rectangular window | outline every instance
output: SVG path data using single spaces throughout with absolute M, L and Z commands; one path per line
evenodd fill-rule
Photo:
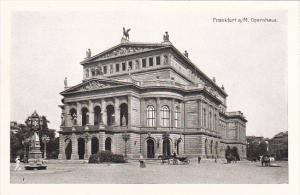
M 149 66 L 153 66 L 153 58 L 151 56 L 149 59 Z
M 146 59 L 142 59 L 142 67 L 146 67 Z
M 113 64 L 111 64 L 110 67 L 110 74 L 114 73 L 113 72 Z
M 156 65 L 160 65 L 160 56 L 157 56 L 156 59 Z
M 104 66 L 103 69 L 103 73 L 106 74 L 107 74 L 107 66 Z
M 132 61 L 129 61 L 128 64 L 129 67 L 127 68 L 130 70 L 132 70 Z
M 122 63 L 122 71 L 126 71 L 126 63 Z
M 116 72 L 119 72 L 119 67 L 120 69 L 119 64 L 116 64 L 116 68 L 115 66 L 116 70 Z

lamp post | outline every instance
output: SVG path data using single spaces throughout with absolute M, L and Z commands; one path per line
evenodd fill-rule
M 268 147 L 269 142 L 267 141 L 265 141 L 266 145 L 266 147 L 267 155 L 269 152 L 269 145 Z
M 42 136 L 42 141 L 44 144 L 44 159 L 46 159 L 46 145 L 50 140 L 49 136 L 45 135 Z
M 129 140 L 130 136 L 128 133 L 124 133 L 122 136 L 123 139 L 125 143 L 125 159 L 127 159 L 127 141 Z

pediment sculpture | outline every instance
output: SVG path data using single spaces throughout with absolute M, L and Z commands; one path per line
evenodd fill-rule
M 86 84 L 80 87 L 79 91 L 85 91 L 89 90 L 98 89 L 106 87 L 107 87 L 111 86 L 109 85 L 104 84 L 99 81 L 91 81 Z
M 128 54 L 144 51 L 149 50 L 152 48 L 138 47 L 121 47 L 109 53 L 105 54 L 99 57 L 102 58 L 108 58 L 122 55 L 126 55 Z

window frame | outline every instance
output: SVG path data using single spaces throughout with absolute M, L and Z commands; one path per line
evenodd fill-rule
M 146 126 L 149 127 L 155 127 L 156 125 L 156 111 L 154 106 L 152 105 L 148 105 L 146 109 Z
M 161 56 L 156 56 L 156 65 L 161 65 Z M 158 61 L 158 59 L 159 59 L 159 60 Z M 159 62 L 159 63 L 158 64 L 158 62 Z
M 126 71 L 126 62 L 122 62 L 121 65 L 122 71 Z
M 147 67 L 146 58 L 143 58 L 142 61 L 142 68 L 146 68 Z
M 161 127 L 170 127 L 170 110 L 168 106 L 166 105 L 165 105 L 161 107 L 160 112 Z
M 105 66 L 107 65 L 103 66 L 103 74 L 107 74 L 107 66 Z
M 154 66 L 154 61 L 153 57 L 150 57 L 148 58 L 149 66 Z
M 120 64 L 118 62 L 116 65 L 115 63 L 115 68 L 116 72 L 119 72 L 120 68 Z
M 175 107 L 174 118 L 174 127 L 177 128 L 179 127 L 179 122 L 180 114 L 180 110 L 179 106 L 177 106 Z

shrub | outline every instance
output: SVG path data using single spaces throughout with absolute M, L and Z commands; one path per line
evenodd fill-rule
M 105 162 L 120 163 L 125 163 L 124 155 L 114 154 L 110 151 L 101 151 L 95 154 L 92 154 L 89 159 L 89 163 L 101 163 Z

